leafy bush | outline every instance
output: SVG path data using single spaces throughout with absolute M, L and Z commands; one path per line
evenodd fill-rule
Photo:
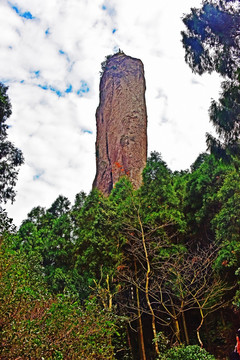
M 112 336 L 117 333 L 115 318 L 110 311 L 104 310 L 98 304 L 95 298 L 80 306 L 79 301 L 75 301 L 65 294 L 54 297 L 50 294 L 42 280 L 34 269 L 19 252 L 11 251 L 3 243 L 0 247 L 0 341 L 1 345 L 0 356 L 2 360 L 17 359 L 50 359 L 114 360 L 112 341 Z
M 169 344 L 169 340 L 168 339 L 164 334 L 163 332 L 158 332 L 156 338 L 153 339 L 153 343 L 157 342 L 158 344 L 159 351 L 162 353 L 166 353 L 168 344 Z
M 187 346 L 182 346 L 169 349 L 166 354 L 159 357 L 159 360 L 209 360 L 215 360 L 215 357 L 207 352 L 205 349 L 201 349 L 199 346 L 195 345 L 191 345 Z

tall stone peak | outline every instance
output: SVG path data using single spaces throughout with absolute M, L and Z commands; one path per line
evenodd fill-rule
M 92 186 L 97 188 L 106 195 L 109 195 L 114 185 L 123 175 L 128 176 L 134 187 L 139 188 L 142 182 L 142 172 L 146 164 L 147 154 L 147 116 L 145 98 L 145 89 L 146 91 L 144 72 L 144 68 L 141 60 L 126 55 L 120 51 L 102 63 L 103 71 L 100 83 L 100 102 L 96 112 L 97 137 L 96 142 L 96 175 Z

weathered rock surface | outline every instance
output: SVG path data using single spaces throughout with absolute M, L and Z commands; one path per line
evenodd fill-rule
M 105 194 L 108 195 L 121 176 L 127 175 L 135 188 L 139 188 L 141 184 L 142 180 L 141 174 L 146 164 L 147 154 L 147 118 L 145 98 L 145 85 L 144 70 L 142 62 L 138 59 L 127 56 L 123 53 L 117 53 L 108 59 L 100 83 L 100 103 L 96 112 L 97 133 L 96 148 L 96 175 L 92 186 L 97 188 Z

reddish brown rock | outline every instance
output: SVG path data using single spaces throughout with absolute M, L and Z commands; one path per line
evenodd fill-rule
M 138 59 L 127 56 L 123 53 L 117 53 L 111 57 L 106 61 L 105 68 L 100 83 L 100 103 L 96 112 L 97 133 L 96 148 L 96 174 L 93 186 L 97 188 L 105 194 L 108 195 L 119 178 L 124 175 L 128 176 L 135 188 L 139 188 L 142 181 L 142 171 L 146 165 L 147 153 L 147 118 L 145 98 L 145 85 L 144 70 L 142 62 Z

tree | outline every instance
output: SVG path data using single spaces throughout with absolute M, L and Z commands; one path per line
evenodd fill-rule
M 2 204 L 7 202 L 9 200 L 13 202 L 16 194 L 14 188 L 16 184 L 18 173 L 18 167 L 23 164 L 24 160 L 23 156 L 21 151 L 15 147 L 11 142 L 7 140 L 7 133 L 8 125 L 5 123 L 12 113 L 11 104 L 7 92 L 8 87 L 1 83 L 0 84 L 0 234 L 5 231 L 15 230 L 12 224 L 12 220 L 8 218 L 6 211 L 3 209 Z
M 7 214 L 6 210 L 4 209 L 0 206 L 0 234 L 1 234 L 5 233 L 6 231 L 10 232 L 14 232 L 16 230 L 16 226 L 13 223 L 13 219 L 10 219 Z M 0 236 L 1 238 L 1 235 Z
M 184 313 L 196 311 L 199 313 L 200 321 L 196 329 L 197 337 L 202 348 L 204 346 L 200 336 L 200 330 L 207 316 L 211 313 L 223 308 L 229 302 L 223 298 L 232 287 L 227 285 L 222 278 L 218 274 L 214 273 L 213 265 L 217 255 L 217 247 L 210 246 L 204 248 L 196 247 L 195 251 L 189 250 L 184 253 L 174 255 L 161 266 L 161 273 L 159 270 L 159 284 L 163 284 L 163 292 L 168 295 L 165 305 L 167 307 L 167 300 L 175 309 L 175 313 L 182 317 L 183 321 L 183 325 L 186 342 L 189 344 L 187 326 Z
M 196 167 L 197 159 L 191 168 L 196 169 L 185 178 L 185 193 L 183 201 L 188 230 L 188 241 L 191 240 L 195 243 L 208 244 L 215 241 L 215 235 L 211 226 L 211 222 L 221 208 L 221 203 L 220 199 L 216 194 L 221 187 L 227 174 L 234 168 L 231 164 L 226 164 L 222 161 L 217 160 L 213 155 L 205 156 L 205 160 L 201 164 Z
M 71 202 L 65 197 L 61 195 L 60 194 L 56 200 L 55 200 L 51 206 L 47 211 L 55 218 L 59 217 L 64 214 L 66 214 L 70 209 Z
M 121 237 L 119 231 L 119 226 L 118 215 L 116 211 L 116 206 L 109 199 L 105 197 L 95 188 L 87 197 L 79 213 L 75 218 L 75 227 L 73 231 L 74 247 L 74 259 L 75 263 L 74 268 L 81 276 L 81 280 L 79 283 L 81 287 L 81 296 L 88 294 L 90 290 L 89 286 L 94 286 L 94 281 L 105 283 L 108 277 L 112 279 L 114 275 L 116 267 L 120 260 L 121 256 Z
M 238 0 L 203 0 L 203 6 L 199 9 L 191 9 L 191 13 L 184 16 L 183 21 L 187 28 L 186 32 L 182 32 L 182 39 L 185 50 L 185 59 L 193 71 L 199 74 L 206 72 L 210 73 L 214 71 L 230 79 L 236 79 L 236 73 L 240 65 L 240 49 L 239 45 L 240 27 L 240 5 Z
M 125 262 L 125 266 L 119 267 L 119 274 L 122 279 L 130 288 L 136 288 L 136 300 L 132 295 L 131 300 L 125 301 L 125 307 L 133 312 L 136 311 L 136 317 L 143 313 L 151 316 L 152 324 L 152 331 L 155 339 L 157 334 L 156 330 L 160 325 L 171 329 L 172 335 L 180 344 L 185 341 L 189 345 L 189 336 L 188 325 L 193 328 L 193 318 L 196 331 L 197 337 L 201 346 L 204 346 L 200 335 L 200 331 L 207 316 L 212 313 L 222 308 L 228 303 L 228 299 L 224 298 L 227 292 L 234 287 L 230 285 L 227 285 L 219 274 L 215 273 L 213 267 L 217 254 L 218 248 L 212 246 L 203 248 L 197 247 L 193 250 L 187 249 L 182 246 L 176 246 L 160 238 L 156 238 L 152 237 L 153 229 L 148 231 L 148 233 L 142 233 L 137 229 L 131 229 L 129 236 L 129 241 L 128 256 L 132 258 L 132 262 L 136 265 L 136 270 Z M 191 313 L 191 324 L 189 324 L 185 317 L 185 313 Z M 155 346 L 155 352 L 158 353 L 158 348 Z M 141 301 L 137 301 L 139 297 Z M 167 227 L 167 224 L 162 226 Z
M 119 280 L 122 286 L 122 291 L 119 295 L 119 301 L 122 305 L 122 308 L 130 318 L 133 327 L 136 325 L 139 339 L 139 358 L 146 359 L 146 353 L 153 351 L 157 356 L 160 352 L 157 340 L 154 342 L 154 348 L 149 343 L 148 348 L 146 344 L 151 336 L 144 336 L 144 318 L 150 320 L 151 326 L 152 338 L 157 339 L 157 329 L 156 310 L 154 305 L 152 305 L 152 288 L 153 280 L 156 275 L 153 269 L 154 267 L 152 262 L 156 262 L 157 254 L 156 248 L 160 252 L 166 249 L 160 249 L 158 238 L 162 239 L 161 244 L 168 242 L 169 248 L 180 241 L 180 234 L 183 234 L 185 226 L 183 215 L 178 209 L 179 201 L 174 190 L 172 174 L 158 153 L 153 152 L 148 160 L 147 165 L 143 173 L 143 186 L 137 191 L 135 191 L 125 183 L 126 186 L 119 189 L 120 182 L 123 185 L 124 180 L 119 182 L 110 197 L 110 199 L 117 195 L 117 190 L 121 190 L 120 194 L 124 200 L 119 202 L 117 213 L 122 215 L 121 221 L 122 223 L 119 230 L 126 239 L 123 249 L 122 262 L 118 268 Z M 160 319 L 165 323 L 164 319 Z
M 218 102 L 212 100 L 211 105 L 209 110 L 210 120 L 213 124 L 219 137 L 219 140 L 214 139 L 210 134 L 207 134 L 207 144 L 212 153 L 227 160 L 229 160 L 230 155 L 240 157 L 240 148 L 239 144 L 240 134 L 240 84 L 238 80 L 233 81 L 224 81 L 222 84 L 222 93 L 220 97 Z
M 174 187 L 174 177 L 171 171 L 162 159 L 160 154 L 156 152 L 152 152 L 149 157 L 145 168 L 143 172 L 143 184 L 139 191 L 138 197 L 141 204 L 141 216 L 144 222 L 155 227 L 155 224 L 162 224 L 171 222 L 173 225 L 171 229 L 172 235 L 178 233 L 180 241 L 180 234 L 184 232 L 186 226 L 183 214 L 179 208 L 180 202 Z M 171 236 L 169 231 L 170 227 L 168 229 L 168 236 Z
M 94 297 L 89 301 L 82 303 L 68 294 L 53 296 L 46 287 L 43 276 L 39 275 L 38 266 L 34 260 L 30 260 L 22 253 L 13 250 L 9 247 L 7 242 L 0 242 L 0 329 L 0 340 L 1 344 L 0 353 L 0 359 L 21 359 L 25 358 L 34 359 L 68 359 L 111 360 L 115 359 L 112 341 L 112 337 L 117 335 L 116 317 L 111 312 L 107 311 L 100 306 Z
M 154 228 L 143 223 L 140 214 L 139 208 L 134 204 L 136 215 L 136 219 L 130 219 L 129 223 L 124 224 L 125 233 L 128 240 L 125 250 L 125 256 L 123 265 L 119 267 L 119 279 L 124 287 L 124 291 L 132 294 L 126 299 L 123 298 L 124 306 L 132 316 L 132 321 L 137 319 L 139 323 L 138 329 L 141 344 L 142 322 L 141 320 L 142 314 L 149 315 L 151 319 L 151 326 L 153 339 L 157 340 L 157 334 L 158 324 L 168 326 L 170 324 L 165 315 L 163 317 L 156 305 L 157 303 L 155 294 L 156 284 L 159 280 L 158 275 L 159 268 L 156 268 L 159 259 L 169 254 L 177 249 L 176 245 L 171 244 L 170 239 L 166 240 L 168 231 L 167 228 L 171 226 L 171 223 L 162 224 Z M 160 354 L 158 342 L 154 340 L 154 350 L 156 356 Z M 162 233 L 163 239 L 158 237 L 159 232 Z M 144 346 L 140 346 L 142 347 L 144 354 Z M 145 358 L 143 353 L 141 358 Z
M 74 245 L 72 235 L 73 225 L 70 214 L 70 201 L 63 196 L 59 196 L 47 211 L 43 208 L 39 206 L 32 209 L 28 215 L 26 220 L 24 220 L 17 234 L 12 237 L 13 249 L 18 249 L 30 259 L 34 256 L 42 266 L 42 271 L 51 290 L 56 293 L 63 292 L 65 288 L 69 291 L 76 293 L 76 287 L 79 281 L 78 276 L 73 268 L 73 263 L 74 257 L 73 253 Z
M 211 72 L 215 71 L 221 75 L 226 79 L 222 84 L 222 93 L 218 103 L 213 100 L 210 109 L 210 118 L 219 136 L 219 140 L 207 133 L 207 145 L 209 150 L 219 157 L 229 160 L 232 155 L 240 154 L 239 142 L 240 130 L 240 47 L 240 5 L 238 0 L 204 0 L 201 9 L 191 9 L 191 13 L 184 16 L 183 21 L 186 26 L 187 30 L 182 33 L 182 40 L 185 51 L 185 59 L 193 71 L 201 75 L 205 72 Z
M 77 219 L 82 208 L 87 197 L 86 192 L 85 194 L 82 190 L 81 192 L 76 194 L 74 203 L 71 209 L 70 215 L 73 223 L 74 228 L 77 224 Z
M 221 247 L 215 265 L 216 270 L 223 276 L 227 278 L 229 284 L 234 284 L 237 278 L 239 284 L 240 252 L 240 245 L 239 241 L 240 227 L 240 189 L 239 172 L 234 168 L 230 168 L 228 174 L 225 176 L 224 181 L 216 196 L 221 204 L 220 210 L 217 213 L 212 220 L 212 227 L 215 233 L 216 241 L 221 244 Z M 237 290 L 235 301 L 239 302 L 239 290 Z
M 7 140 L 7 131 L 8 127 L 6 123 L 12 112 L 9 98 L 7 94 L 7 87 L 0 82 L 0 204 L 5 203 L 9 200 L 13 202 L 16 194 L 14 190 L 16 183 L 18 172 L 18 166 L 22 165 L 24 161 L 23 156 L 21 151 L 14 146 L 11 142 Z

